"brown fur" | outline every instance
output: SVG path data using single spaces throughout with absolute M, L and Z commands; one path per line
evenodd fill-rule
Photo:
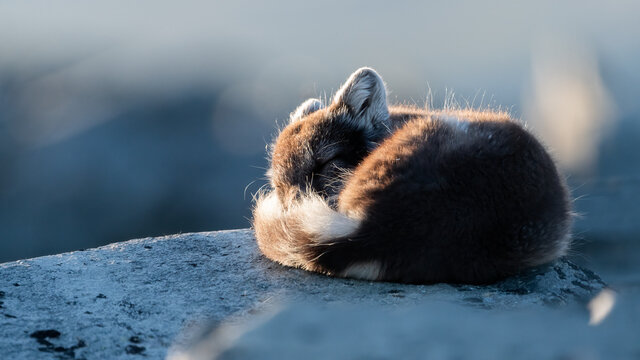
M 461 283 L 488 283 L 516 273 L 525 268 L 552 261 L 567 250 L 571 223 L 570 204 L 565 184 L 548 153 L 536 139 L 506 113 L 468 110 L 427 110 L 404 106 L 387 106 L 384 85 L 375 71 L 362 68 L 350 78 L 330 105 L 301 115 L 281 132 L 274 145 L 271 162 L 271 192 L 259 194 L 254 213 L 254 227 L 259 247 L 266 256 L 282 264 L 331 275 L 414 283 L 454 282 Z

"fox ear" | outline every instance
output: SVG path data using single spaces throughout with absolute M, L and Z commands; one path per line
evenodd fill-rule
M 382 131 L 388 127 L 389 118 L 388 109 L 386 98 L 386 89 L 383 81 L 376 71 L 370 68 L 363 67 L 353 73 L 335 95 L 332 102 L 336 106 L 346 106 L 349 112 L 358 123 L 360 125 L 371 131 Z
M 324 107 L 322 103 L 319 99 L 314 98 L 310 98 L 302 103 L 301 105 L 297 107 L 295 111 L 290 114 L 290 122 L 294 122 L 299 120 L 308 115 Z

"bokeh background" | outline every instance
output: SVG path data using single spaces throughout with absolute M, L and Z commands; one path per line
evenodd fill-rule
M 503 108 L 522 120 L 547 144 L 569 178 L 578 214 L 574 259 L 600 272 L 608 281 L 621 286 L 640 284 L 640 156 L 637 148 L 640 141 L 640 3 L 636 1 L 537 1 L 528 3 L 511 1 L 304 2 L 188 1 L 6 1 L 0 2 L 0 262 L 91 247 L 133 238 L 174 233 L 248 227 L 252 194 L 264 183 L 265 146 L 296 105 L 308 97 L 330 95 L 352 71 L 364 65 L 376 68 L 388 83 L 391 102 Z

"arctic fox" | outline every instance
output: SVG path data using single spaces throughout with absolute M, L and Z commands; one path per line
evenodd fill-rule
M 565 182 L 544 147 L 518 123 L 502 112 L 445 109 L 438 111 L 405 106 L 388 106 L 384 82 L 372 68 L 361 68 L 351 75 L 327 105 L 316 99 L 307 100 L 291 114 L 289 124 L 280 132 L 271 148 L 269 176 L 271 189 L 258 194 L 253 212 L 253 223 L 258 245 L 265 256 L 281 264 L 335 276 L 372 280 L 423 284 L 441 282 L 480 284 L 493 282 L 517 273 L 523 269 L 549 262 L 565 254 L 570 244 L 571 207 Z

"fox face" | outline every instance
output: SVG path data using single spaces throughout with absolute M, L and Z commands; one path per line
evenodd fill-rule
M 373 70 L 365 68 L 353 74 L 327 107 L 319 99 L 308 99 L 290 115 L 290 122 L 280 134 L 272 148 L 270 170 L 268 174 L 272 186 L 284 204 L 304 193 L 313 192 L 333 202 L 341 189 L 345 178 L 362 160 L 389 132 L 385 89 L 380 78 Z

